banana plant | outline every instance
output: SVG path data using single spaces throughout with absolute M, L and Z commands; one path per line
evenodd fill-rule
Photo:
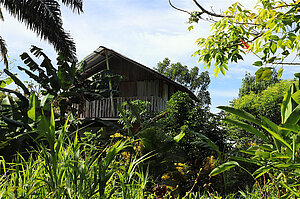
M 4 174 L 0 179 L 0 198 L 75 198 L 112 198 L 111 195 L 120 195 L 118 190 L 113 185 L 120 181 L 118 177 L 119 172 L 125 173 L 129 171 L 122 170 L 123 166 L 120 160 L 120 153 L 131 145 L 128 141 L 117 141 L 110 146 L 104 149 L 82 142 L 78 135 L 78 131 L 73 133 L 76 135 L 70 136 L 68 118 L 65 123 L 61 128 L 56 126 L 53 106 L 50 106 L 50 116 L 46 115 L 42 113 L 37 127 L 33 129 L 39 136 L 34 140 L 37 144 L 36 150 L 31 150 L 29 159 L 23 158 L 21 154 L 17 154 L 15 163 L 10 163 L 6 170 L 4 160 L 0 161 L 4 166 Z M 137 167 L 142 161 L 141 158 L 128 165 Z M 134 186 L 140 185 L 136 182 Z M 133 172 L 136 168 L 131 168 Z
M 211 177 L 237 166 L 241 167 L 237 161 L 242 161 L 254 164 L 258 166 L 257 170 L 251 174 L 256 179 L 262 176 L 266 175 L 275 182 L 277 182 L 276 187 L 279 195 L 283 198 L 296 197 L 300 197 L 299 191 L 300 187 L 300 127 L 299 123 L 300 115 L 300 93 L 299 82 L 294 82 L 289 88 L 284 97 L 281 108 L 281 124 L 277 125 L 265 117 L 261 116 L 257 118 L 247 112 L 230 107 L 222 106 L 218 108 L 235 115 L 247 121 L 247 123 L 235 120 L 225 119 L 228 122 L 248 131 L 250 133 L 261 138 L 265 142 L 259 145 L 252 146 L 246 150 L 240 151 L 251 156 L 249 158 L 235 157 L 230 158 L 234 161 L 227 162 L 214 169 L 210 174 Z M 257 125 L 266 131 L 263 132 L 253 127 L 251 123 Z M 300 74 L 298 73 L 294 75 L 298 78 L 300 78 Z
M 16 75 L 5 69 L 4 70 L 8 78 L 0 81 L 0 92 L 9 94 L 2 100 L 0 110 L 0 130 L 1 134 L 0 143 L 0 148 L 4 148 L 8 145 L 11 145 L 11 149 L 7 149 L 12 152 L 17 148 L 14 145 L 20 146 L 20 142 L 23 143 L 23 139 L 20 135 L 26 134 L 32 131 L 40 120 L 43 109 L 45 115 L 50 116 L 50 103 L 56 105 L 56 110 L 60 110 L 60 122 L 64 124 L 66 112 L 71 111 L 75 116 L 76 110 L 71 105 L 75 103 L 78 104 L 83 103 L 87 100 L 94 100 L 109 96 L 110 91 L 108 88 L 108 79 L 113 78 L 116 89 L 118 83 L 122 78 L 119 76 L 112 76 L 109 71 L 104 71 L 91 77 L 91 79 L 81 79 L 81 73 L 87 65 L 83 62 L 78 66 L 74 63 L 69 63 L 67 58 L 60 54 L 57 59 L 57 68 L 52 64 L 50 59 L 40 48 L 33 46 L 30 51 L 37 58 L 43 58 L 40 64 L 34 61 L 26 52 L 20 56 L 28 68 L 18 66 L 18 69 L 25 72 L 30 78 L 38 83 L 41 87 L 43 98 L 38 100 L 37 95 L 26 86 Z M 5 87 L 13 82 L 20 88 L 17 90 L 12 90 Z M 15 140 L 18 135 L 18 141 L 14 144 L 10 141 Z M 5 150 L 4 154 L 8 154 Z
M 35 94 L 30 92 L 20 79 L 19 81 L 17 76 L 5 69 L 4 71 L 8 77 L 0 81 L 0 92 L 7 93 L 6 97 L 2 100 L 0 110 L 0 130 L 1 134 L 0 145 L 1 152 L 6 155 L 4 156 L 9 159 L 17 151 L 22 151 L 24 147 L 22 144 L 26 138 L 24 136 L 22 139 L 20 135 L 30 132 L 38 120 L 39 114 L 39 102 Z M 12 83 L 13 81 L 22 91 L 13 90 L 4 87 Z
M 86 67 L 86 63 L 82 62 L 79 64 L 69 62 L 69 59 L 61 54 L 58 55 L 57 60 L 57 68 L 52 64 L 50 59 L 41 49 L 33 45 L 30 51 L 36 58 L 43 58 L 42 62 L 39 64 L 32 59 L 28 53 L 24 52 L 20 57 L 29 69 L 19 66 L 18 69 L 25 72 L 29 77 L 41 85 L 43 96 L 48 94 L 53 95 L 53 103 L 56 104 L 60 111 L 60 119 L 62 124 L 64 124 L 66 112 L 67 113 L 69 109 L 75 115 L 76 110 L 72 108 L 72 104 L 83 104 L 86 100 L 90 101 L 100 99 L 109 96 L 110 91 L 108 85 L 108 80 L 112 78 L 114 87 L 112 92 L 117 93 L 116 89 L 121 80 L 121 76 L 113 75 L 107 70 L 105 70 L 95 75 L 88 79 L 82 79 L 81 74 Z

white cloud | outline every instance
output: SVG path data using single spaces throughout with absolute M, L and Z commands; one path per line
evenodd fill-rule
M 188 15 L 177 11 L 171 8 L 167 2 L 155 1 L 149 6 L 144 7 L 140 5 L 135 5 L 135 1 L 94 1 L 94 5 L 91 10 L 88 3 L 85 13 L 80 16 L 66 15 L 64 19 L 66 26 L 71 32 L 77 44 L 79 58 L 81 59 L 101 45 L 111 48 L 122 54 L 151 67 L 155 66 L 158 61 L 162 61 L 163 58 L 168 57 L 173 61 L 190 60 L 192 53 L 198 48 L 195 44 L 196 39 L 202 35 L 207 35 L 209 29 L 205 28 L 205 23 L 201 23 L 191 32 L 187 31 L 188 24 L 184 23 L 188 20 Z M 155 3 L 162 6 L 155 9 L 150 9 Z M 189 5 L 188 1 L 181 1 Z M 195 60 L 192 64 L 197 63 Z

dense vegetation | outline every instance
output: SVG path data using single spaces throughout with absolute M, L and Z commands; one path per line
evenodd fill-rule
M 182 92 L 175 93 L 167 103 L 167 108 L 159 113 L 152 113 L 147 111 L 148 102 L 137 101 L 126 102 L 128 109 L 124 110 L 125 104 L 118 106 L 121 127 L 113 126 L 113 133 L 88 131 L 84 122 L 77 119 L 81 111 L 71 105 L 75 103 L 81 105 L 87 100 L 94 100 L 112 96 L 122 77 L 114 75 L 109 71 L 103 71 L 89 79 L 83 80 L 80 75 L 86 66 L 84 62 L 79 64 L 71 62 L 74 54 L 59 53 L 55 66 L 39 47 L 32 46 L 31 53 L 37 58 L 42 59 L 39 65 L 27 52 L 20 55 L 26 66 L 18 67 L 40 86 L 40 90 L 29 89 L 16 75 L 5 69 L 6 78 L 2 79 L 0 85 L 1 96 L 0 129 L 0 198 L 266 198 L 300 198 L 300 125 L 300 74 L 296 72 L 294 81 L 279 80 L 283 69 L 276 74 L 275 68 L 261 67 L 254 77 L 246 73 L 238 98 L 233 100 L 230 107 L 222 106 L 218 108 L 225 111 L 217 115 L 209 112 L 210 97 L 207 88 L 210 81 L 207 72 L 200 73 L 197 67 L 190 69 L 180 63 L 172 64 L 166 59 L 158 64 L 157 71 L 193 90 L 199 99 L 195 101 L 187 94 Z M 226 70 L 228 62 L 241 60 L 245 47 L 250 51 L 261 54 L 261 60 L 253 63 L 257 66 L 277 63 L 284 60 L 294 49 L 299 57 L 299 15 L 299 2 L 290 2 L 263 0 L 257 12 L 250 12 L 236 3 L 221 15 L 207 11 L 198 2 L 194 1 L 201 11 L 191 13 L 190 22 L 198 22 L 203 14 L 221 18 L 213 24 L 214 35 L 198 41 L 202 49 L 197 52 L 208 68 L 215 59 L 215 75 Z M 61 1 L 75 9 L 81 8 L 81 1 Z M 6 86 L 13 83 L 18 86 L 17 90 L 9 90 Z M 10 5 L 8 1 L 0 1 L 8 10 Z
M 276 77 L 276 73 L 271 80 L 265 81 L 255 82 L 255 76 L 251 76 L 250 74 L 246 74 L 244 79 L 242 81 L 242 85 L 239 91 L 239 97 L 231 101 L 231 106 L 237 109 L 243 110 L 255 116 L 259 116 L 260 115 L 266 117 L 278 125 L 281 121 L 281 107 L 282 101 L 284 97 L 285 92 L 293 82 L 285 80 L 279 81 Z M 229 125 L 228 123 L 227 130 L 228 135 L 227 138 L 241 145 L 246 144 L 252 142 L 258 142 L 261 140 L 257 137 L 254 137 L 248 134 L 247 131 L 241 129 L 237 129 L 235 125 Z M 237 116 L 229 114 L 226 118 L 233 119 L 240 119 Z
M 72 107 L 70 102 L 82 103 L 82 100 L 97 99 L 101 96 L 109 98 L 108 79 L 114 79 L 115 85 L 121 78 L 104 71 L 94 77 L 94 81 L 86 84 L 90 87 L 79 86 L 75 88 L 70 85 L 77 84 L 84 63 L 77 69 L 60 55 L 57 62 L 58 70 L 50 64 L 48 57 L 39 48 L 33 47 L 31 51 L 42 56 L 43 62 L 39 65 L 25 52 L 22 57 L 29 68 L 19 67 L 20 70 L 24 71 L 41 85 L 42 98 L 38 98 L 34 90 L 30 90 L 13 74 L 6 70 L 4 71 L 9 77 L 3 80 L 0 89 L 4 92 L 16 95 L 3 96 L 1 115 L 1 129 L 4 135 L 1 139 L 1 153 L 3 154 L 1 162 L 1 193 L 3 198 L 37 198 L 52 197 L 75 198 L 134 198 L 179 197 L 200 198 L 205 196 L 213 198 L 219 195 L 235 198 L 254 194 L 258 197 L 268 197 L 275 194 L 297 196 L 298 171 L 299 135 L 291 133 L 299 130 L 297 123 L 299 119 L 297 93 L 300 84 L 284 81 L 274 83 L 255 94 L 251 91 L 232 102 L 232 107 L 220 107 L 233 115 L 225 116 L 226 123 L 238 126 L 242 129 L 231 131 L 221 120 L 225 115 L 214 115 L 201 102 L 192 100 L 188 94 L 181 92 L 175 93 L 167 103 L 167 109 L 160 113 L 151 113 L 147 111 L 148 102 L 137 101 L 128 102 L 130 109 L 125 110 L 118 106 L 121 115 L 120 124 L 124 127 L 117 130 L 107 138 L 102 133 L 85 132 L 83 124 L 76 120 L 78 111 Z M 283 118 L 282 126 L 278 126 L 261 114 Z M 235 138 L 241 135 L 246 137 L 243 143 L 248 144 L 242 146 L 229 142 L 230 138 L 237 143 L 242 143 Z M 18 85 L 22 92 L 4 88 L 12 82 Z M 268 109 L 262 109 L 270 104 L 270 99 L 276 105 L 270 114 Z M 235 170 L 234 174 L 218 174 L 231 168 Z M 279 88 L 290 90 L 284 98 Z M 39 76 L 48 78 L 39 78 L 29 71 L 39 70 Z M 278 149 L 283 145 L 287 148 L 278 154 Z M 238 148 L 243 150 L 247 155 L 235 152 Z M 288 180 L 283 182 L 277 176 L 285 176 Z M 281 114 L 278 107 L 283 99 Z M 252 105 L 256 103 L 266 104 L 262 106 Z M 250 154 L 256 157 L 248 159 Z M 271 162 L 269 157 L 276 158 Z M 268 181 L 260 180 L 267 177 Z M 244 111 L 250 111 L 254 116 Z M 261 117 L 260 121 L 254 117 Z M 255 129 L 250 125 L 254 123 Z
M 208 73 L 207 71 L 203 72 L 200 72 L 200 69 L 196 66 L 190 69 L 186 65 L 182 65 L 180 62 L 176 63 L 171 63 L 171 61 L 167 58 L 166 58 L 162 61 L 164 62 L 160 62 L 157 64 L 157 68 L 154 68 L 155 70 L 174 81 L 182 85 L 183 85 L 193 92 L 194 92 L 198 99 L 199 100 L 198 105 L 208 108 L 211 103 L 210 94 L 209 96 L 208 87 L 210 82 L 210 78 Z

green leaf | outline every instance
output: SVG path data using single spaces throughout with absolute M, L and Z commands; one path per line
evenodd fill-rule
M 0 91 L 5 92 L 12 93 L 16 95 L 22 102 L 25 107 L 29 106 L 28 105 L 28 99 L 20 93 L 16 91 L 4 88 L 0 88 Z
M 282 187 L 284 187 L 294 194 L 296 197 L 300 197 L 300 194 L 295 191 L 287 185 L 282 181 L 279 182 L 284 186 Z
M 42 81 L 41 77 L 38 76 L 26 69 L 20 66 L 18 66 L 18 69 L 25 72 L 29 77 L 33 79 L 37 82 L 41 84 L 42 84 L 43 79 Z
M 291 131 L 296 132 L 300 131 L 300 126 L 296 124 L 283 124 L 277 128 L 281 129 L 279 130 L 287 130 Z
M 220 65 L 220 70 L 223 75 L 225 75 L 225 70 L 222 65 L 221 67 Z
M 278 125 L 277 125 L 267 118 L 263 116 L 260 116 L 260 118 L 261 118 L 263 122 L 263 126 L 262 127 L 266 129 L 267 128 L 268 128 L 275 132 L 279 134 L 280 132 L 278 128 Z
M 221 109 L 227 112 L 231 113 L 240 117 L 256 124 L 262 126 L 262 124 L 260 120 L 259 120 L 249 113 L 243 110 L 236 109 L 231 107 L 223 106 L 218 106 L 217 108 Z
M 274 148 L 272 144 L 261 144 L 260 146 L 259 144 L 259 148 L 267 151 L 271 151 L 270 152 L 274 150 Z
M 272 68 L 270 67 L 264 67 L 259 69 L 258 69 L 255 74 L 255 77 L 256 81 L 268 80 L 272 77 L 273 71 L 272 73 Z
M 126 127 L 128 131 L 129 136 L 132 136 L 133 135 L 131 129 L 131 125 L 122 108 L 119 104 L 117 104 L 117 108 L 121 116 L 125 123 Z
M 260 81 L 263 79 L 261 77 L 264 71 L 264 68 L 262 68 L 258 69 L 255 73 L 255 78 L 256 82 Z
M 279 39 L 280 38 L 276 35 L 271 35 L 270 38 L 271 40 L 278 41 Z
M 215 79 L 218 75 L 220 70 L 219 66 L 216 66 L 213 72 L 214 74 Z
M 21 80 L 20 80 L 13 74 L 6 69 L 4 69 L 4 72 L 13 79 L 16 84 L 21 87 L 25 94 L 29 95 L 30 93 L 26 86 L 23 84 Z
M 10 77 L 9 77 L 5 78 L 5 79 L 0 81 L 0 88 L 3 88 L 8 85 L 12 83 L 13 81 L 14 80 Z
M 54 138 L 55 136 L 55 124 L 54 111 L 52 105 L 51 108 L 50 123 L 49 122 L 50 125 L 49 127 L 50 129 L 51 134 Z
M 49 123 L 47 119 L 47 118 L 43 112 L 42 110 L 42 114 L 40 122 L 39 121 L 38 126 L 37 128 L 40 133 L 44 134 L 44 133 L 49 131 Z
M 128 104 L 130 108 L 130 111 L 131 109 L 133 115 L 136 119 L 138 123 L 138 124 L 142 126 L 142 119 L 138 109 L 138 106 L 133 104 L 129 101 L 128 100 Z
M 173 138 L 173 140 L 177 143 L 185 136 L 185 132 L 183 131 L 181 131 L 178 135 Z
M 204 135 L 200 133 L 197 133 L 193 131 L 189 132 L 193 134 L 198 138 L 196 139 L 201 141 L 201 144 L 203 144 L 203 143 L 212 149 L 217 152 L 218 155 L 221 155 L 221 153 L 218 146 L 212 141 L 207 137 Z
M 261 167 L 254 172 L 253 175 L 257 177 L 254 177 L 257 179 L 258 178 L 269 171 L 272 167 L 270 166 L 264 166 L 262 167 Z
M 239 161 L 241 161 L 253 164 L 260 165 L 262 165 L 255 159 L 246 158 L 240 157 L 231 157 L 231 159 Z M 240 151 L 244 153 L 246 152 L 244 151 Z M 246 154 L 248 154 L 247 152 Z M 252 155 L 251 153 L 250 155 Z
M 292 151 L 292 149 L 291 145 L 290 145 L 277 133 L 267 128 L 265 128 L 267 131 L 269 133 L 277 140 L 284 144 L 285 145 Z
M 267 136 L 263 134 L 263 133 L 259 131 L 255 128 L 243 122 L 237 120 L 233 120 L 226 118 L 228 119 L 224 119 L 224 121 L 228 122 L 241 128 L 255 135 L 268 142 L 269 141 Z
M 287 118 L 288 118 L 292 111 L 292 107 L 291 96 L 293 92 L 294 88 L 293 90 L 293 85 L 291 85 L 287 91 L 284 96 L 284 98 L 282 102 L 281 109 L 281 117 L 282 123 L 286 123 Z
M 9 96 L 7 96 L 4 98 L 3 99 L 1 103 L 1 106 L 10 106 L 11 104 L 9 98 Z
M 275 61 L 276 57 L 271 57 L 270 60 L 269 58 L 267 62 L 269 63 L 273 63 Z
M 267 81 L 271 79 L 273 73 L 271 69 L 267 69 L 262 73 L 261 80 L 263 80 Z
M 291 156 L 287 154 L 282 154 L 277 152 L 272 154 L 272 158 L 279 159 L 291 159 Z
M 300 79 L 300 73 L 295 73 L 294 75 L 295 77 Z
M 225 163 L 221 165 L 220 165 L 214 169 L 212 171 L 209 175 L 210 176 L 214 176 L 224 172 L 236 166 L 240 166 L 239 165 L 236 161 L 230 161 Z
M 2 116 L 3 121 L 9 124 L 11 124 L 17 126 L 24 126 L 26 129 L 31 130 L 33 129 L 26 123 L 21 122 L 16 120 L 14 120 L 2 115 L 1 118 Z
M 263 65 L 262 61 L 257 61 L 252 64 L 255 66 L 262 66 Z
M 284 50 L 286 51 L 282 52 L 283 53 L 281 54 L 286 56 L 290 54 L 288 50 Z
M 34 93 L 30 95 L 29 100 L 28 116 L 31 120 L 36 121 L 36 97 Z
M 256 150 L 255 155 L 257 157 L 261 158 L 265 160 L 270 158 L 270 152 L 266 152 L 262 150 Z
M 283 71 L 283 68 L 282 67 L 278 70 L 277 79 L 280 79 L 282 75 Z
M 20 56 L 23 61 L 30 69 L 31 70 L 34 72 L 34 71 L 39 70 L 39 65 L 28 55 L 29 54 L 25 52 L 20 55 Z
M 68 90 L 72 84 L 73 83 L 73 79 L 75 79 L 71 76 L 76 74 L 72 73 L 74 74 L 71 74 L 71 69 L 68 64 L 67 62 L 63 62 L 62 64 L 58 66 L 57 76 L 60 84 L 63 90 Z
M 190 32 L 194 27 L 193 26 L 189 26 L 188 29 Z
M 296 91 L 295 93 L 293 93 L 291 97 L 292 97 L 294 101 L 298 104 L 300 104 L 300 90 Z
M 295 124 L 299 121 L 300 117 L 300 105 L 298 105 L 292 112 L 288 117 L 285 123 L 290 124 Z
M 275 54 L 277 50 L 277 45 L 274 43 L 272 43 L 270 48 L 272 53 Z

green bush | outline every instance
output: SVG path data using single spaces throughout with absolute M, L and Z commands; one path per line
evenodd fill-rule
M 256 94 L 250 90 L 250 93 L 239 98 L 233 100 L 231 104 L 232 107 L 238 109 L 243 110 L 250 113 L 255 116 L 265 116 L 273 122 L 277 124 L 281 123 L 281 106 L 285 91 L 286 91 L 291 84 L 291 82 L 285 80 L 274 84 L 262 91 Z M 262 140 L 254 135 L 249 135 L 246 131 L 236 128 L 235 126 L 229 125 L 227 128 L 229 138 L 237 144 L 241 146 L 244 145 L 251 145 L 251 143 L 258 142 Z M 234 115 L 230 114 L 225 118 L 232 119 L 237 119 L 238 117 Z
M 263 198 L 269 198 L 273 195 L 284 198 L 300 198 L 300 192 L 299 177 L 300 171 L 300 160 L 299 156 L 300 148 L 300 127 L 298 123 L 300 119 L 300 108 L 299 93 L 300 89 L 298 84 L 293 83 L 287 91 L 283 99 L 281 107 L 281 124 L 278 125 L 262 115 L 258 118 L 245 111 L 229 107 L 220 107 L 220 108 L 249 122 L 249 124 L 233 119 L 226 119 L 226 121 L 247 131 L 263 140 L 261 144 L 254 144 L 247 149 L 240 151 L 248 155 L 248 157 L 230 157 L 234 160 L 221 165 L 212 171 L 210 175 L 213 176 L 237 166 L 244 169 L 237 161 L 241 161 L 253 164 L 259 167 L 253 173 L 249 173 L 255 181 L 260 193 Z M 299 73 L 294 75 L 299 77 Z M 256 124 L 254 126 L 250 124 Z

